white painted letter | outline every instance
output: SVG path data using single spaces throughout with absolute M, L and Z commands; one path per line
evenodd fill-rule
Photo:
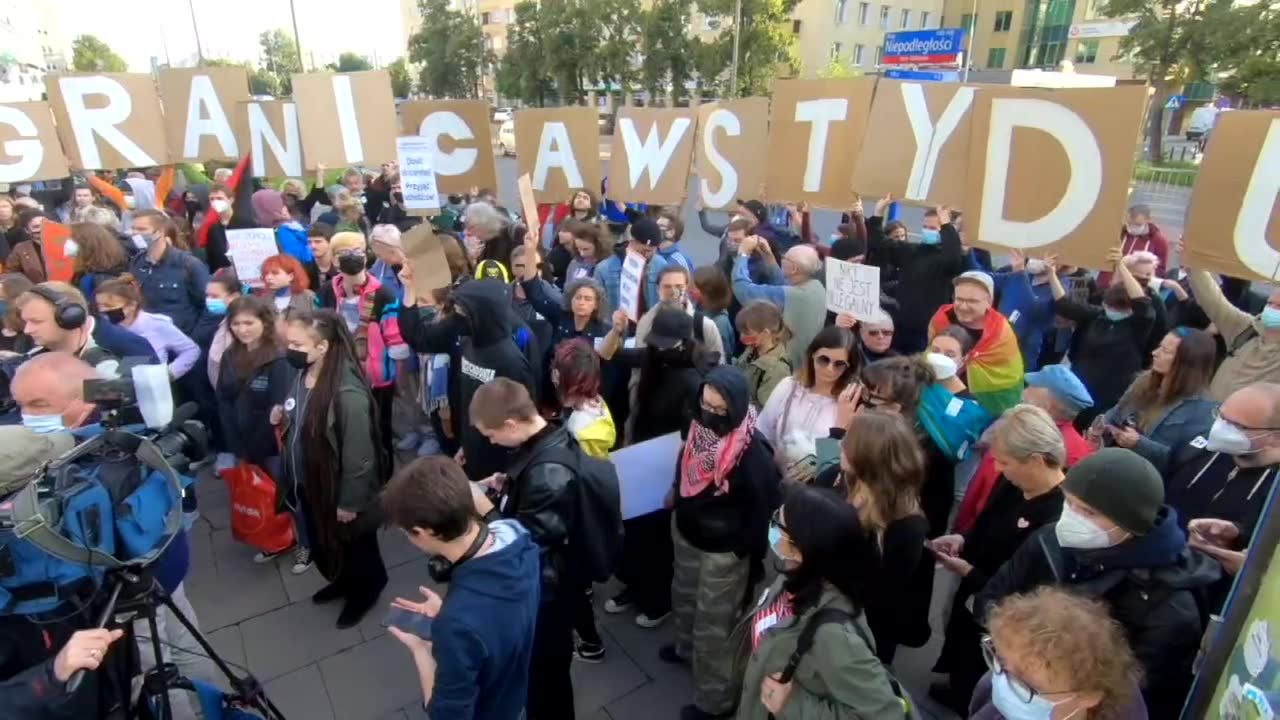
M 67 113 L 83 166 L 88 169 L 100 169 L 103 164 L 95 139 L 95 134 L 115 148 L 131 166 L 146 167 L 157 165 L 157 161 L 146 153 L 140 146 L 121 132 L 117 125 L 127 120 L 132 110 L 132 100 L 125 88 L 119 82 L 101 75 L 60 77 L 58 81 Z M 85 103 L 86 95 L 103 95 L 108 99 L 104 107 L 88 108 Z
M 727 136 L 735 137 L 741 134 L 741 123 L 736 114 L 725 109 L 714 109 L 707 117 L 705 129 L 703 133 L 703 149 L 709 162 L 721 177 L 722 183 L 718 192 L 712 192 L 708 181 L 704 178 L 700 178 L 699 183 L 703 202 L 707 207 L 716 208 L 727 206 L 737 196 L 739 177 L 737 171 L 717 149 L 713 141 L 713 135 L 716 129 L 723 128 Z
M 218 142 L 223 154 L 232 157 L 239 157 L 238 147 L 231 125 L 219 100 L 209 75 L 193 75 L 191 81 L 183 150 L 184 157 L 191 158 L 198 156 L 201 138 L 205 135 L 213 135 Z
M 347 75 L 335 75 L 332 79 L 338 123 L 343 145 L 344 154 L 348 163 L 358 163 L 363 161 L 363 148 L 351 84 L 351 78 Z
M 636 131 L 634 118 L 620 118 L 620 129 L 628 162 L 630 187 L 637 188 L 642 175 L 648 170 L 649 176 L 649 189 L 653 191 L 685 133 L 692 125 L 690 118 L 680 117 L 673 121 L 670 133 L 664 138 L 658 138 L 658 123 L 654 122 L 642 144 Z
M 543 125 L 536 157 L 533 179 L 533 185 L 536 190 L 545 190 L 547 175 L 551 168 L 558 167 L 565 173 L 567 185 L 572 188 L 583 188 L 583 179 L 570 142 L 567 129 L 563 122 L 548 122 Z
M 451 111 L 440 111 L 429 114 L 421 121 L 418 134 L 426 139 L 429 148 L 434 157 L 435 171 L 437 175 L 452 176 L 462 175 L 472 170 L 478 159 L 478 150 L 473 148 L 457 148 L 451 152 L 442 152 L 439 146 L 439 137 L 446 134 L 455 140 L 473 140 L 475 135 L 459 115 Z
M 972 104 L 974 89 L 970 87 L 961 87 L 955 93 L 941 115 L 935 127 L 931 122 L 922 86 L 915 83 L 905 83 L 901 87 L 905 107 L 916 144 L 916 149 L 907 183 L 906 198 L 914 200 L 923 200 L 927 198 L 936 169 L 937 161 L 941 150 Z
M 825 99 L 797 102 L 793 119 L 797 122 L 813 122 L 810 133 L 803 185 L 804 192 L 820 192 L 830 123 L 846 120 L 848 105 L 847 99 Z
M 13 183 L 29 180 L 40 168 L 44 159 L 43 147 L 37 138 L 38 132 L 37 127 L 30 117 L 17 108 L 0 106 L 0 123 L 12 126 L 20 136 L 31 139 L 11 140 L 4 143 L 3 150 L 6 155 L 18 158 L 17 162 L 0 165 L 0 182 Z
M 1053 243 L 1073 232 L 1094 208 L 1102 187 L 1102 162 L 1100 148 L 1089 126 L 1079 115 L 1062 105 L 1047 99 L 992 99 L 981 207 L 982 239 L 991 243 L 1019 249 L 1035 248 Z M 1055 208 L 1039 219 L 1027 222 L 1006 220 L 1003 216 L 1014 127 L 1032 128 L 1049 134 L 1061 145 L 1068 160 L 1070 175 L 1066 189 Z
M 283 131 L 285 137 L 283 141 L 276 135 L 259 103 L 249 103 L 248 108 L 248 131 L 250 138 L 250 150 L 252 155 L 253 175 L 258 176 L 266 176 L 264 146 L 272 152 L 285 175 L 298 176 L 302 174 L 302 162 L 296 106 L 293 102 L 282 105 Z
M 1275 278 L 1280 267 L 1280 253 L 1271 247 L 1266 238 L 1266 231 L 1277 196 L 1280 192 L 1280 119 L 1272 119 L 1251 174 L 1233 232 L 1233 242 L 1237 255 L 1245 266 L 1264 276 Z

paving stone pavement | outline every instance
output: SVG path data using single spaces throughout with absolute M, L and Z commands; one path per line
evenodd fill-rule
M 288 720 L 414 720 L 424 717 L 415 671 L 407 651 L 381 628 L 382 613 L 375 608 L 357 628 L 339 631 L 334 626 L 339 607 L 313 605 L 308 597 L 324 583 L 315 568 L 300 576 L 290 574 L 291 556 L 261 566 L 253 563 L 254 550 L 231 539 L 227 490 L 219 479 L 203 476 L 198 485 L 201 516 L 191 531 L 192 567 L 186 581 L 187 592 L 211 644 L 226 660 L 251 670 Z M 573 673 L 578 720 L 677 720 L 680 708 L 692 700 L 691 676 L 686 668 L 667 665 L 657 658 L 658 647 L 671 640 L 671 624 L 651 631 L 637 627 L 629 614 L 612 616 L 598 610 L 598 620 L 606 646 L 606 661 L 598 664 L 574 663 Z M 382 599 L 388 603 L 398 595 L 413 597 L 419 585 L 436 587 L 427 574 L 425 558 L 396 530 L 385 530 L 379 540 L 390 578 Z M 924 698 L 929 680 L 928 670 L 938 648 L 936 640 L 923 650 L 900 649 L 895 673 L 923 708 L 921 718 L 950 718 L 955 716 L 934 714 Z M 599 605 L 610 595 L 610 588 L 602 586 L 596 594 Z

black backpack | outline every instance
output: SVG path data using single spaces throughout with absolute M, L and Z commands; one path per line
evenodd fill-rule
M 570 484 L 574 502 L 574 514 L 569 527 L 566 555 L 578 577 L 594 582 L 605 582 L 611 577 L 620 559 L 624 535 L 619 482 L 615 467 L 611 462 L 589 456 L 581 448 L 575 439 L 570 436 L 566 445 L 553 446 L 538 454 L 528 467 L 546 463 L 561 464 L 573 473 L 574 479 Z

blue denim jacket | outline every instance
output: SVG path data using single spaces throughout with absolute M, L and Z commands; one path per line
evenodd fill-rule
M 168 247 L 158 262 L 153 264 L 145 252 L 139 254 L 130 261 L 130 271 L 140 284 L 144 310 L 168 316 L 180 330 L 189 335 L 199 317 L 205 310 L 205 290 L 209 280 L 209 272 L 207 266 L 192 254 L 174 247 Z

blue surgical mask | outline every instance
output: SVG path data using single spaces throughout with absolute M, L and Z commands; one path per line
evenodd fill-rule
M 921 244 L 928 245 L 935 245 L 939 244 L 941 239 L 939 230 L 926 228 L 921 230 Z
M 840 233 L 831 233 L 828 239 L 828 245 L 833 245 L 844 237 Z
M 1051 720 L 1055 706 L 1066 700 L 1055 703 L 1038 694 L 1033 696 L 1028 702 L 1024 702 L 1012 688 L 1007 672 L 992 674 L 992 701 L 999 713 L 1007 720 Z
M 1280 329 L 1280 308 L 1270 306 L 1264 308 L 1259 317 L 1261 323 L 1265 329 Z
M 1104 308 L 1105 315 L 1107 319 L 1116 322 L 1124 320 L 1132 316 L 1132 311 L 1123 310 L 1117 310 L 1110 308 Z
M 780 528 L 770 525 L 768 532 L 768 541 L 771 549 L 776 556 L 785 560 L 777 549 L 782 539 L 782 532 Z
M 22 413 L 22 424 L 28 429 L 37 434 L 45 434 L 61 432 L 66 429 L 61 415 L 56 414 L 48 415 L 30 415 Z
M 226 315 L 228 308 L 227 304 L 223 299 L 206 298 L 206 308 L 208 312 L 214 315 Z

